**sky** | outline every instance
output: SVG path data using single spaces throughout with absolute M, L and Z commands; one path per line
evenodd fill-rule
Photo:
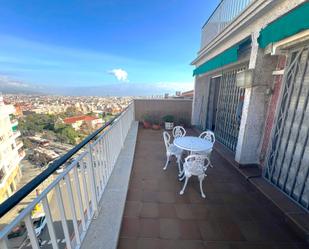
M 139 0 L 31 0 L 24 1 L 15 0 L 0 0 L 0 84 L 21 84 L 25 87 L 35 86 L 51 91 L 55 89 L 62 90 L 81 89 L 83 93 L 87 88 L 104 89 L 112 89 L 115 94 L 120 87 L 124 91 L 128 91 L 134 95 L 134 88 L 138 94 L 154 92 L 162 92 L 193 89 L 192 67 L 190 63 L 196 56 L 200 46 L 201 27 L 218 4 L 220 0 L 157 0 L 153 1 Z

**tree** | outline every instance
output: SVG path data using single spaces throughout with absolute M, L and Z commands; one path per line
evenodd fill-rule
M 83 114 L 82 112 L 78 110 L 75 106 L 72 106 L 68 107 L 63 116 L 64 117 L 69 117 L 81 115 Z
M 63 124 L 58 127 L 57 128 L 55 131 L 57 138 L 63 142 L 69 143 L 75 145 L 76 143 L 76 141 L 79 136 L 79 134 L 69 125 L 68 125 Z
M 32 149 L 34 147 L 32 143 L 28 138 L 25 137 L 23 138 L 22 139 L 24 147 L 25 148 L 30 149 L 28 148 Z
M 19 128 L 21 132 L 25 135 L 31 135 L 36 133 L 37 132 L 41 132 L 44 130 L 54 130 L 54 123 L 56 118 L 55 115 L 41 114 L 31 114 L 26 116 L 26 117 L 19 120 Z

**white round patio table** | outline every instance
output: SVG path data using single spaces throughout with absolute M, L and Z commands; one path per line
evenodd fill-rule
M 181 137 L 175 138 L 174 143 L 174 145 L 181 149 L 186 150 L 192 152 L 198 152 L 207 151 L 211 149 L 212 149 L 213 145 L 210 141 L 198 137 L 190 136 L 183 136 L 185 137 Z

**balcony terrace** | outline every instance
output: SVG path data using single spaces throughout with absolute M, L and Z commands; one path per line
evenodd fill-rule
M 184 195 L 180 197 L 179 192 L 182 187 L 183 183 L 178 181 L 176 161 L 172 161 L 166 172 L 162 170 L 165 163 L 165 149 L 162 137 L 161 131 L 153 131 L 139 127 L 133 165 L 119 239 L 118 249 L 149 248 L 267 248 L 306 248 L 299 237 L 288 227 L 281 216 L 277 214 L 272 204 L 255 189 L 224 159 L 217 153 L 213 153 L 212 160 L 214 167 L 209 169 L 204 184 L 206 199 L 201 198 L 197 179 L 191 178 Z M 98 239 L 102 231 L 98 228 L 101 224 L 97 224 L 90 228 L 89 237 L 85 239 L 84 248 L 101 248 L 102 242 Z M 189 135 L 198 135 L 195 131 L 189 129 Z
M 22 201 L 25 191 L 31 192 L 35 189 L 34 184 L 41 183 L 61 165 L 83 147 L 87 145 L 87 150 L 79 155 L 59 176 L 53 176 L 54 180 L 24 209 L 0 231 L 0 248 L 6 249 L 16 247 L 13 240 L 5 237 L 23 220 L 29 235 L 17 247 L 39 249 L 40 245 L 32 224 L 31 212 L 39 203 L 43 207 L 47 221 L 47 226 L 39 237 L 42 241 L 41 248 L 82 248 L 86 249 L 103 248 L 217 248 L 309 248 L 303 237 L 286 222 L 286 218 L 269 199 L 259 192 L 252 183 L 242 176 L 234 166 L 222 156 L 222 152 L 213 151 L 211 159 L 214 167 L 208 169 L 204 185 L 206 199 L 201 198 L 197 181 L 192 177 L 183 196 L 178 195 L 182 186 L 177 177 L 176 163 L 172 161 L 166 171 L 162 169 L 166 160 L 162 132 L 143 128 L 134 120 L 140 120 L 145 113 L 161 116 L 167 113 L 184 117 L 190 117 L 192 100 L 165 100 L 136 100 L 121 115 L 77 146 L 66 155 L 54 163 L 36 179 L 29 183 L 28 189 L 22 189 L 0 207 L 1 216 Z M 198 136 L 198 130 L 188 129 L 189 134 Z

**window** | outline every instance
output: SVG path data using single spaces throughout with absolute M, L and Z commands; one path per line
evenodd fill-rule
M 5 175 L 5 173 L 3 169 L 0 169 L 0 182 L 1 182 Z

